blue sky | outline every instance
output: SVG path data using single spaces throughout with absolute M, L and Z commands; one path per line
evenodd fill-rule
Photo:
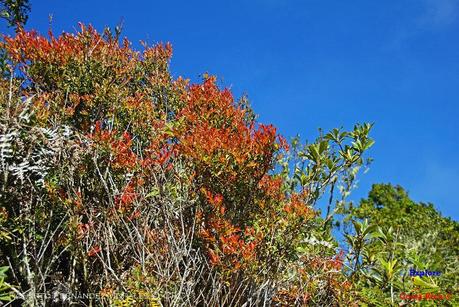
M 433 202 L 443 214 L 459 221 L 459 207 L 456 200 L 456 193 L 459 186 L 459 38 L 459 0 L 443 0 L 329 1 L 325 0 L 175 1 L 73 1 L 31 0 L 32 13 L 27 27 L 44 32 L 49 29 L 49 14 L 53 16 L 52 27 L 55 33 L 75 30 L 78 22 L 91 23 L 99 29 L 123 22 L 125 35 L 138 46 L 139 39 L 150 43 L 170 41 L 175 46 L 171 69 L 175 76 L 181 75 L 197 81 L 204 71 L 219 76 L 221 84 L 232 88 L 236 95 L 247 94 L 261 121 L 274 124 L 287 137 L 298 134 L 304 139 L 313 139 L 317 134 L 317 128 L 352 127 L 355 122 L 375 122 L 373 134 L 376 143 L 370 153 L 374 160 L 369 173 L 360 176 L 359 187 L 350 198 L 357 200 L 367 194 L 372 183 L 389 182 L 404 186 L 416 201 Z

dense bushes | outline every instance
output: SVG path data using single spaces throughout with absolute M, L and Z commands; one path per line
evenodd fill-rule
M 145 46 L 143 52 L 134 51 L 127 40 L 121 41 L 108 30 L 99 35 L 92 27 L 82 25 L 80 32 L 46 38 L 34 32 L 19 31 L 15 37 L 5 37 L 3 45 L 8 60 L 0 86 L 1 227 L 0 231 L 1 265 L 8 266 L 5 290 L 30 305 L 64 301 L 68 303 L 135 305 L 143 303 L 170 305 L 314 304 L 323 306 L 355 301 L 351 284 L 341 272 L 344 259 L 330 233 L 334 213 L 343 206 L 359 168 L 364 162 L 362 155 L 373 143 L 368 137 L 370 125 L 357 125 L 353 131 L 345 132 L 337 129 L 320 137 L 312 144 L 300 145 L 297 139 L 289 146 L 273 126 L 257 123 L 245 99 L 234 100 L 230 91 L 217 86 L 215 77 L 206 76 L 201 84 L 190 85 L 188 80 L 171 78 L 168 65 L 172 52 L 170 45 Z M 331 187 L 331 193 L 327 215 L 322 219 L 313 205 Z M 97 293 L 97 299 L 81 298 L 74 293 Z M 43 299 L 43 293 L 69 295 Z
M 408 303 L 423 295 L 450 295 L 440 303 L 452 306 L 456 304 L 459 228 L 457 223 L 443 217 L 430 205 L 414 203 L 402 188 L 376 184 L 367 198 L 356 207 L 346 201 L 360 168 L 366 165 L 363 154 L 374 143 L 369 137 L 371 125 L 356 125 L 352 131 L 332 130 L 306 145 L 294 138 L 290 144 L 272 126 L 258 123 L 245 97 L 236 101 L 229 90 L 220 88 L 215 77 L 206 75 L 201 83 L 193 84 L 182 78 L 172 79 L 169 70 L 171 45 L 144 46 L 143 52 L 132 50 L 130 42 L 107 30 L 102 35 L 91 27 L 82 25 L 78 33 L 46 37 L 19 29 L 15 37 L 4 37 L 1 47 L 4 56 L 0 85 L 0 300 L 29 305 L 68 305 L 169 306 L 222 305 L 329 306 L 354 305 L 384 306 Z M 332 228 L 340 222 L 337 213 L 344 214 L 344 237 L 339 243 L 332 235 Z M 439 276 L 408 276 L 412 269 L 439 271 Z M 325 206 L 325 213 L 316 209 L 319 199 Z M 435 305 L 439 299 L 422 302 Z

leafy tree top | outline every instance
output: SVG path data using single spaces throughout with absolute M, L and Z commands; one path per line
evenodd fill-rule
M 361 219 L 368 219 L 372 222 L 379 225 L 401 229 L 408 233 L 425 232 L 426 229 L 443 227 L 451 231 L 459 232 L 459 224 L 449 218 L 443 217 L 439 211 L 437 211 L 432 203 L 416 202 L 410 198 L 407 191 L 402 187 L 398 185 L 384 184 L 374 184 L 369 194 L 367 199 L 363 199 L 358 206 L 350 209 L 351 216 Z

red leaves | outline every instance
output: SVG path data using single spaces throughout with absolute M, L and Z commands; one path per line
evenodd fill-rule
M 171 168 L 172 165 L 170 161 L 174 152 L 174 147 L 170 145 L 165 145 L 158 149 L 159 144 L 156 142 L 151 146 L 144 150 L 144 157 L 139 157 L 133 150 L 133 140 L 131 136 L 128 132 L 124 132 L 121 137 L 118 137 L 116 131 L 109 131 L 100 129 L 100 123 L 98 122 L 95 129 L 95 132 L 89 136 L 91 138 L 97 143 L 109 149 L 111 158 L 111 162 L 114 168 L 117 169 L 133 170 L 137 167 L 141 167 L 145 169 L 151 168 L 154 164 L 163 167 L 167 170 Z
M 116 43 L 109 43 L 103 39 L 95 30 L 92 26 L 85 26 L 80 24 L 80 32 L 76 35 L 65 33 L 56 38 L 54 37 L 53 33 L 49 33 L 50 38 L 48 39 L 42 36 L 38 35 L 36 31 L 26 31 L 21 29 L 14 38 L 9 37 L 5 37 L 6 49 L 16 63 L 40 62 L 51 63 L 58 65 L 64 65 L 70 60 L 82 59 L 86 53 L 96 54 L 101 53 L 101 49 L 106 49 L 106 52 L 111 51 L 116 53 Z
M 278 135 L 277 137 L 278 143 L 280 148 L 285 150 L 288 151 L 289 149 L 289 145 L 287 141 L 282 135 Z
M 245 239 L 241 236 L 245 234 L 226 220 L 217 218 L 210 223 L 209 229 L 203 229 L 200 233 L 201 238 L 206 242 L 210 261 L 214 265 L 218 265 L 223 266 L 230 270 L 238 269 L 253 260 L 256 255 L 255 251 L 258 241 L 257 239 Z
M 147 124 L 151 124 L 159 112 L 151 103 L 152 91 L 160 86 L 167 88 L 169 93 L 175 94 L 175 85 L 180 93 L 184 90 L 179 82 L 173 85 L 168 69 L 168 63 L 172 54 L 171 44 L 161 44 L 151 47 L 146 47 L 143 53 L 133 50 L 129 41 L 125 39 L 121 45 L 118 38 L 106 31 L 100 35 L 91 25 L 87 26 L 80 24 L 80 30 L 75 34 L 64 33 L 56 37 L 50 32 L 48 37 L 41 35 L 34 31 L 26 31 L 22 29 L 13 37 L 6 36 L 0 46 L 5 48 L 8 57 L 25 75 L 35 96 L 34 101 L 40 102 L 41 106 L 36 113 L 47 120 L 49 115 L 55 120 L 65 118 L 74 124 L 78 122 L 78 129 L 85 132 L 98 120 L 113 118 L 124 130 L 127 123 L 118 117 L 130 116 L 132 130 L 149 131 Z M 49 100 L 43 96 L 49 96 Z
M 137 162 L 137 158 L 136 154 L 132 151 L 131 147 L 132 143 L 132 139 L 129 133 L 124 132 L 122 138 L 123 139 L 113 141 L 111 144 L 112 151 L 116 157 L 113 159 L 114 167 L 121 168 L 126 168 L 130 169 L 136 166 Z
M 89 151 L 82 168 L 82 180 L 92 179 L 90 187 L 83 186 L 84 206 L 80 196 L 75 202 L 83 213 L 88 206 L 96 206 L 102 217 L 107 210 L 110 221 L 135 221 L 142 225 L 145 206 L 150 200 L 144 193 L 152 190 L 152 185 L 189 185 L 190 194 L 198 195 L 199 239 L 212 264 L 234 270 L 250 265 L 263 258 L 260 246 L 270 246 L 265 237 L 283 233 L 277 227 L 279 221 L 289 223 L 293 217 L 309 218 L 314 214 L 300 195 L 289 196 L 285 192 L 282 177 L 267 174 L 272 168 L 276 151 L 289 149 L 285 139 L 277 135 L 275 126 L 256 124 L 247 108 L 235 101 L 229 89 L 220 89 L 214 77 L 207 77 L 202 84 L 189 85 L 182 79 L 173 81 L 168 71 L 168 63 L 173 51 L 170 44 L 148 47 L 141 53 L 132 50 L 127 39 L 121 45 L 116 38 L 99 34 L 90 26 L 82 26 L 79 33 L 46 38 L 34 32 L 20 31 L 15 38 L 5 37 L 5 47 L 14 62 L 24 69 L 32 88 L 36 88 L 34 102 L 45 123 L 67 124 L 86 138 L 80 145 Z M 77 236 L 84 237 L 89 231 L 89 224 L 79 224 Z M 180 173 L 169 173 L 175 160 L 180 161 Z M 94 256 L 102 250 L 99 246 L 93 246 L 87 256 Z M 109 188 L 97 181 L 101 177 L 110 177 Z M 151 237 L 152 244 L 162 241 L 167 242 L 166 233 L 161 239 Z M 154 199 L 167 195 L 160 186 L 161 193 L 155 194 Z M 99 170 L 95 171 L 93 162 L 97 162 Z M 257 225 L 256 231 L 247 225 Z
M 122 195 L 115 196 L 115 204 L 118 210 L 122 211 L 126 211 L 129 207 L 130 208 L 133 203 L 137 198 L 138 194 L 135 190 L 136 187 L 142 183 L 137 180 L 132 180 L 126 185 L 121 194 Z
M 129 217 L 128 216 L 128 221 L 132 221 L 138 218 L 139 216 L 140 218 L 141 213 L 140 211 L 136 209 L 136 211 L 135 209 Z
M 226 266 L 229 269 L 236 269 L 248 262 L 252 260 L 255 255 L 255 250 L 259 237 L 254 237 L 254 229 L 249 227 L 244 231 L 234 225 L 227 219 L 223 217 L 225 213 L 224 200 L 222 194 L 213 194 L 205 189 L 201 189 L 211 207 L 214 212 L 204 216 L 203 212 L 198 212 L 197 217 L 201 222 L 203 226 L 199 233 L 202 240 L 206 244 L 210 261 L 214 265 Z
M 155 46 L 150 48 L 146 48 L 144 52 L 143 53 L 143 58 L 146 59 L 152 59 L 150 58 L 157 60 L 157 59 L 161 59 L 164 61 L 169 61 L 172 56 L 172 46 L 169 42 L 165 44 L 159 44 Z
M 156 163 L 161 166 L 162 166 L 166 165 L 171 156 L 172 150 L 166 147 L 163 147 L 160 151 L 158 155 L 158 157 L 155 162 Z
M 329 270 L 340 271 L 343 265 L 345 253 L 342 249 L 338 254 L 333 257 L 324 258 L 316 257 L 311 261 L 310 261 L 309 265 L 314 269 Z
M 211 263 L 231 269 L 237 269 L 255 259 L 257 245 L 261 240 L 261 236 L 254 236 L 241 230 L 231 217 L 242 212 L 254 212 L 249 208 L 243 208 L 245 204 L 252 205 L 251 199 L 258 199 L 254 202 L 260 204 L 267 202 L 282 202 L 285 198 L 282 192 L 282 179 L 267 175 L 268 170 L 272 167 L 274 152 L 280 148 L 287 148 L 285 140 L 277 137 L 275 128 L 271 125 L 258 125 L 246 119 L 246 111 L 235 104 L 231 93 L 228 89 L 220 90 L 216 84 L 216 78 L 210 77 L 201 84 L 191 86 L 185 98 L 187 103 L 177 116 L 178 121 L 182 123 L 175 131 L 178 141 L 177 148 L 179 153 L 189 158 L 195 166 L 194 181 L 205 182 L 201 191 L 210 212 L 200 214 L 203 226 L 200 232 L 200 236 L 208 250 Z M 262 193 L 243 194 L 257 191 L 257 184 Z M 300 207 L 295 203 L 293 209 L 300 211 Z M 248 190 L 242 192 L 239 186 L 243 186 Z M 245 223 L 252 217 L 247 215 Z M 226 200 L 223 195 L 229 196 Z
M 97 246 L 93 246 L 87 253 L 88 258 L 89 257 L 93 257 L 94 256 L 102 250 L 100 246 L 99 245 L 95 245 Z
M 217 194 L 213 195 L 210 191 L 204 188 L 201 188 L 201 192 L 205 195 L 207 202 L 211 205 L 213 209 L 215 209 L 222 215 L 224 215 L 226 209 L 225 208 L 223 204 L 223 197 L 221 194 Z
M 230 90 L 220 90 L 215 83 L 216 79 L 212 77 L 205 80 L 203 84 L 191 86 L 187 98 L 187 104 L 178 115 L 178 120 L 183 121 L 184 125 L 176 131 L 179 141 L 178 150 L 192 159 L 204 168 L 210 168 L 215 170 L 215 175 L 224 176 L 227 181 L 246 171 L 245 177 L 259 177 L 267 171 L 271 165 L 276 135 L 276 129 L 270 125 L 260 125 L 256 129 L 254 123 L 248 123 L 245 119 L 245 110 L 235 106 Z M 235 164 L 240 170 L 237 174 L 234 170 Z
M 129 184 L 124 190 L 120 198 L 120 205 L 123 206 L 127 206 L 131 204 L 135 199 L 137 194 L 135 193 L 134 188 L 132 184 Z
M 342 266 L 343 266 L 344 252 L 343 250 L 340 250 L 339 254 L 335 256 L 331 262 L 331 266 L 336 270 L 341 270 Z
M 298 194 L 294 193 L 290 198 L 289 202 L 284 206 L 284 210 L 287 214 L 292 215 L 296 217 L 308 218 L 312 218 L 315 214 L 315 213 L 307 204 L 303 199 L 301 199 L 302 194 Z
M 132 144 L 132 137 L 128 132 L 124 132 L 121 137 L 117 136 L 117 130 L 105 130 L 101 129 L 101 123 L 97 121 L 94 133 L 88 136 L 94 141 L 96 145 L 100 145 L 104 147 L 110 151 L 111 161 L 110 161 L 113 165 L 114 168 L 125 169 L 132 169 L 136 166 L 139 161 L 137 155 L 131 150 Z
M 208 249 L 208 253 L 210 261 L 211 264 L 214 265 L 219 265 L 220 263 L 220 258 L 212 249 Z
M 35 61 L 40 60 L 48 56 L 52 49 L 52 45 L 47 39 L 43 37 L 38 35 L 36 31 L 27 32 L 21 28 L 15 38 L 9 37 L 4 37 L 6 43 L 5 46 L 13 61 L 18 62 Z
M 82 239 L 89 231 L 92 226 L 92 223 L 79 223 L 77 226 L 77 237 L 78 239 Z
M 103 36 L 96 31 L 91 25 L 87 26 L 80 24 L 80 31 L 76 35 L 65 33 L 56 38 L 51 31 L 48 38 L 38 35 L 36 31 L 30 31 L 20 30 L 15 37 L 5 37 L 6 48 L 12 59 L 17 63 L 39 62 L 50 63 L 57 65 L 65 65 L 69 61 L 82 61 L 90 57 L 107 60 L 112 62 L 112 66 L 116 66 L 118 73 L 126 73 L 134 64 L 142 59 L 147 60 L 166 63 L 172 55 L 172 48 L 170 44 L 161 45 L 163 44 L 144 49 L 143 57 L 137 52 L 130 48 L 130 42 L 125 39 L 121 46 L 118 41 L 109 36 Z
M 73 203 L 77 209 L 79 209 L 83 207 L 83 201 L 82 197 L 81 192 L 77 191 L 78 192 L 75 192 L 76 197 L 75 198 L 73 201 Z
M 264 175 L 258 184 L 258 187 L 263 191 L 266 196 L 267 197 L 274 200 L 281 201 L 285 198 L 284 194 L 282 192 L 282 182 L 283 182 L 281 177 L 274 177 L 270 175 Z

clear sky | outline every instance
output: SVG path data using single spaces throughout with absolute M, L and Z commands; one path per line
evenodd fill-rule
M 150 43 L 170 41 L 175 46 L 171 69 L 175 76 L 181 75 L 197 81 L 204 71 L 219 76 L 222 84 L 232 88 L 236 95 L 247 94 L 261 122 L 274 124 L 287 137 L 299 134 L 302 138 L 312 140 L 317 134 L 317 128 L 329 129 L 342 126 L 349 129 L 357 122 L 375 122 L 373 134 L 376 142 L 370 154 L 375 160 L 367 174 L 360 176 L 359 187 L 351 198 L 357 200 L 367 194 L 372 183 L 387 182 L 403 185 L 417 201 L 433 202 L 443 214 L 459 221 L 459 209 L 456 193 L 459 188 L 459 0 L 396 0 L 374 1 L 363 0 L 347 1 L 310 0 L 154 1 L 83 1 L 31 0 L 32 13 L 27 27 L 46 32 L 49 27 L 49 14 L 53 16 L 52 27 L 55 33 L 75 30 L 78 22 L 91 23 L 100 30 L 123 21 L 125 35 L 138 46 L 139 39 Z

